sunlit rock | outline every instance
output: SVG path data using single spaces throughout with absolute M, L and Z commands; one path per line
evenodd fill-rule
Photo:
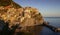
M 42 27 L 37 25 L 42 25 L 44 21 L 42 16 L 39 11 L 36 8 L 26 7 L 25 8 L 18 8 L 17 10 L 16 8 L 8 8 L 6 12 L 4 11 L 4 9 L 2 8 L 3 12 L 2 11 L 0 11 L 0 16 L 1 18 L 0 19 L 4 20 L 5 22 L 9 22 L 9 28 L 11 28 L 13 26 L 17 24 L 20 24 L 19 27 L 22 27 L 21 29 L 19 29 L 20 31 L 31 32 L 31 33 L 33 32 L 34 33 L 36 31 L 37 33 L 38 29 L 40 30 Z M 37 31 L 35 29 L 37 29 Z M 39 28 L 38 28 L 39 27 Z M 35 31 L 34 31 L 35 30 Z
M 24 8 L 17 4 L 11 0 L 8 1 L 9 0 L 6 0 L 6 2 L 2 1 L 4 0 L 0 0 L 0 20 L 4 20 L 4 22 L 9 22 L 9 28 L 12 29 L 12 26 L 16 26 L 14 25 L 19 24 L 19 26 L 16 30 L 15 32 L 19 32 L 23 32 L 23 35 L 27 35 L 29 33 L 31 35 L 34 34 L 32 35 L 37 35 L 37 33 L 41 31 L 42 28 L 43 27 L 38 25 L 42 25 L 44 21 L 43 17 L 42 16 L 39 11 L 35 8 L 31 7 L 24 7 Z M 3 2 L 4 2 L 4 3 L 3 4 Z M 20 27 L 21 27 L 21 28 L 20 29 Z M 17 33 L 15 33 L 15 34 L 16 34 Z M 32 33 L 33 34 L 31 34 L 31 33 Z

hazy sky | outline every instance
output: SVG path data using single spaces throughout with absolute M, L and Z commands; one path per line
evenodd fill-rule
M 60 17 L 60 0 L 14 0 L 15 2 L 24 7 L 28 6 L 37 8 L 39 11 L 39 13 L 40 11 L 42 15 L 46 17 Z

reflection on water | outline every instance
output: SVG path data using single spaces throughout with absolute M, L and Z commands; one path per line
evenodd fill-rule
M 48 21 L 50 25 L 57 27 L 59 27 L 60 29 L 60 18 L 53 18 L 49 17 L 51 18 L 45 18 L 45 21 Z M 51 31 L 49 28 L 44 27 L 40 34 L 41 35 L 60 35 L 60 33 Z

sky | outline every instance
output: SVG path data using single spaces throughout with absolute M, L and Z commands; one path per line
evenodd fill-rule
M 43 15 L 41 16 L 48 17 L 60 17 L 60 0 L 12 0 L 17 3 L 23 7 L 28 7 L 26 6 L 31 7 L 33 7 L 38 9 L 38 11 Z

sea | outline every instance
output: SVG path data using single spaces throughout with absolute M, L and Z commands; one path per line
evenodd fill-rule
M 57 28 L 60 28 L 60 17 L 44 17 L 44 20 L 50 23 L 48 24 Z M 60 32 L 54 32 L 50 29 L 46 27 L 43 27 L 42 32 L 41 30 L 40 35 L 60 35 Z

